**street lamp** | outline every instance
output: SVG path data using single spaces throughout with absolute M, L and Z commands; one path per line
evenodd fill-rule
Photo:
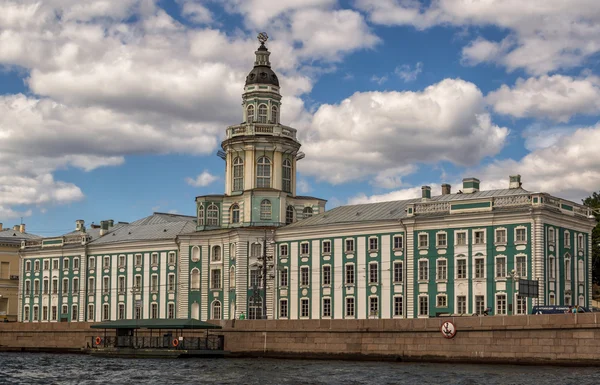
M 512 290 L 509 290 L 510 299 L 512 299 L 512 305 L 511 309 L 513 316 L 515 313 L 515 309 L 514 311 L 515 306 L 514 299 L 515 290 L 514 286 L 515 278 L 518 280 L 519 278 L 518 274 L 516 273 L 515 269 L 512 269 L 507 277 L 509 281 L 510 289 Z

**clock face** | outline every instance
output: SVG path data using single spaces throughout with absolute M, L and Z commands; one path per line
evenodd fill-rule
M 263 32 L 262 32 L 258 34 L 258 38 L 259 42 L 263 44 L 268 40 L 268 36 L 267 33 Z
M 449 339 L 454 337 L 456 334 L 456 328 L 454 324 L 450 321 L 446 321 L 441 325 L 440 330 L 441 332 L 444 337 Z

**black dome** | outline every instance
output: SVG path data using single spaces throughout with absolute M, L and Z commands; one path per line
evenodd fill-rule
M 245 86 L 253 84 L 267 84 L 274 85 L 279 87 L 279 81 L 277 76 L 271 68 L 267 66 L 255 66 L 250 72 L 246 78 Z

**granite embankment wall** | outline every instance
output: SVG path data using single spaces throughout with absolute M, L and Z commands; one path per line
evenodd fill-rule
M 238 356 L 257 356 L 402 360 L 533 363 L 580 364 L 600 364 L 600 313 L 583 314 L 439 318 L 399 320 L 240 320 L 219 322 L 224 329 L 212 332 L 225 335 L 225 349 Z M 49 323 L 31 324 L 5 323 L 0 325 L 0 350 L 63 350 L 84 348 L 93 336 L 102 335 L 100 330 L 89 329 L 90 323 Z M 440 332 L 440 325 L 446 320 L 453 320 L 458 332 L 453 339 L 445 339 Z

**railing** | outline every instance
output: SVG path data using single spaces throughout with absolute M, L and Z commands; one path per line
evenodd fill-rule
M 531 196 L 527 195 L 512 195 L 514 196 L 495 197 L 493 200 L 493 207 L 501 207 L 520 206 L 524 205 L 531 204 Z
M 415 214 L 422 214 L 440 212 L 450 212 L 450 203 L 446 202 L 432 202 L 430 203 L 419 203 L 415 204 Z
M 284 136 L 289 137 L 295 140 L 296 138 L 296 129 L 278 124 L 264 123 L 247 123 L 228 127 L 227 132 L 227 137 L 230 138 L 237 136 L 248 135 L 261 135 Z
M 224 336 L 220 335 L 209 335 L 205 337 L 180 337 L 182 338 L 168 334 L 161 336 L 118 336 L 96 337 L 91 337 L 91 342 L 90 346 L 94 348 L 120 348 L 143 349 L 166 349 L 189 350 L 223 350 L 224 344 Z M 98 344 L 98 338 L 100 343 Z

